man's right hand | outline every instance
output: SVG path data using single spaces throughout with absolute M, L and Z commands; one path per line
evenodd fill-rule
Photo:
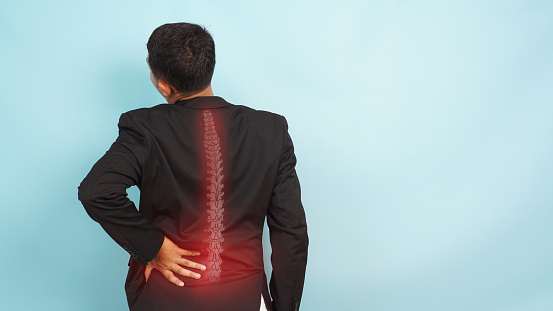
M 205 271 L 206 267 L 200 264 L 181 257 L 182 256 L 196 256 L 200 255 L 200 252 L 181 249 L 176 244 L 166 237 L 156 257 L 149 262 L 145 270 L 145 277 L 147 281 L 153 269 L 155 268 L 165 276 L 167 280 L 179 286 L 183 286 L 184 284 L 181 280 L 176 277 L 174 273 L 187 277 L 197 279 L 201 278 L 200 274 L 194 272 L 183 268 L 182 266 L 184 266 Z

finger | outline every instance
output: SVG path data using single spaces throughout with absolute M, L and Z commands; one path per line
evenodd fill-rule
M 202 276 L 199 274 L 186 269 L 185 269 L 179 265 L 175 265 L 172 270 L 172 271 L 177 273 L 180 275 L 191 278 L 198 279 Z
M 206 270 L 206 266 L 203 265 L 192 261 L 184 258 L 179 258 L 178 263 L 180 265 L 192 268 L 198 269 L 204 271 Z
M 147 282 L 151 274 L 151 272 L 153 268 L 154 267 L 152 267 L 148 265 L 147 267 L 146 265 L 145 272 L 145 276 L 146 282 Z
M 189 256 L 197 256 L 201 255 L 201 252 L 197 251 L 186 250 L 184 249 L 180 249 L 180 255 Z
M 169 270 L 165 270 L 164 269 L 163 274 L 166 278 L 168 280 L 172 283 L 178 286 L 184 286 L 184 283 L 179 279 Z

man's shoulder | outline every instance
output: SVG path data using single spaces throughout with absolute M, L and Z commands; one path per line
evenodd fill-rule
M 154 113 L 156 113 L 167 110 L 169 108 L 169 104 L 164 103 L 166 104 L 160 104 L 150 107 L 144 107 L 132 109 L 128 111 L 124 112 L 126 114 L 132 117 L 139 117 L 147 115 Z
M 243 111 L 244 113 L 255 114 L 262 116 L 264 116 L 270 118 L 282 118 L 283 116 L 277 113 L 265 110 L 252 108 L 253 107 L 242 105 L 235 105 L 233 106 L 237 107 Z
M 236 105 L 234 106 L 241 110 L 242 116 L 246 119 L 248 123 L 257 128 L 260 129 L 266 130 L 271 128 L 278 132 L 282 131 L 282 129 L 287 127 L 285 117 L 282 115 L 271 111 L 260 109 L 256 109 L 248 106 L 240 105 Z
M 160 104 L 150 107 L 144 107 L 132 109 L 125 112 L 122 114 L 126 115 L 138 125 L 151 123 L 157 120 L 163 119 L 165 118 L 161 117 L 167 115 L 167 111 L 171 109 L 170 105 L 165 103 L 166 104 Z

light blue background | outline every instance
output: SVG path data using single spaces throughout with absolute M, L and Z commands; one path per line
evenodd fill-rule
M 506 311 L 553 311 L 553 1 L 339 1 L 104 1 L 50 1 L 4 1 L 0 6 L 0 31 L 1 229 L 0 310 L 126 310 L 124 284 L 128 257 L 85 212 L 77 198 L 77 185 L 117 137 L 117 121 L 122 112 L 164 102 L 149 82 L 145 44 L 153 29 L 167 22 L 185 21 L 206 24 L 216 41 L 217 63 L 213 84 L 214 92 L 231 102 L 286 115 L 298 157 L 298 169 L 311 240 L 302 310 L 447 311 L 465 310 Z M 129 193 L 136 200 L 136 188 Z

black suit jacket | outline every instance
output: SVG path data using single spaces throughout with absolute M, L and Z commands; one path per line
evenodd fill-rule
M 117 243 L 130 253 L 129 270 L 125 286 L 130 310 L 258 310 L 261 292 L 269 310 L 298 310 L 302 294 L 307 258 L 308 236 L 305 216 L 300 196 L 300 184 L 295 171 L 296 159 L 286 120 L 282 115 L 231 104 L 217 96 L 204 96 L 130 111 L 122 114 L 119 120 L 119 136 L 106 153 L 92 168 L 78 188 L 78 196 L 91 218 L 98 222 Z M 183 288 L 170 283 L 155 269 L 147 283 L 143 274 L 146 264 L 155 257 L 162 244 L 165 235 L 183 249 L 202 251 L 202 256 L 187 258 L 209 267 L 199 280 L 179 276 L 186 283 Z M 270 230 L 272 273 L 270 281 L 270 296 L 263 267 L 262 234 L 265 216 Z M 126 189 L 136 184 L 140 190 L 140 211 L 127 196 Z

